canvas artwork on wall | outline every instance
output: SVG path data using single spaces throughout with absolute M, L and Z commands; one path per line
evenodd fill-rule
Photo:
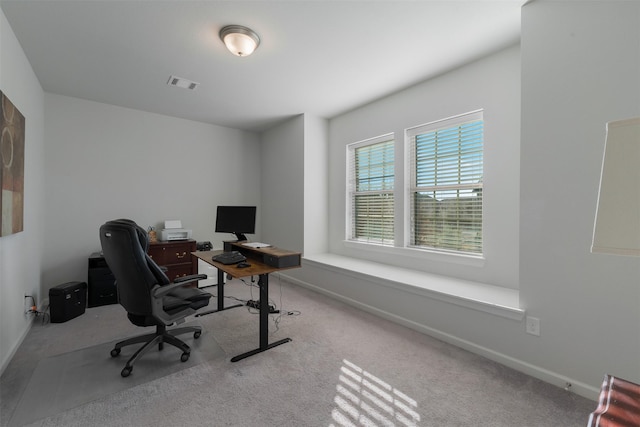
M 23 231 L 24 187 L 24 160 L 25 130 L 25 118 L 1 90 L 0 93 L 1 102 L 0 127 L 0 187 L 2 192 L 0 200 L 0 209 L 2 213 L 0 236 L 5 236 Z

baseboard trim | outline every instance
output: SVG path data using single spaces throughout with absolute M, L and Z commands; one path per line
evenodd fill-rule
M 322 294 L 393 322 L 433 337 L 516 370 L 561 388 L 567 388 L 567 384 L 570 384 L 569 391 L 589 399 L 596 401 L 599 394 L 599 389 L 565 376 L 479 345 L 455 336 L 374 307 L 291 276 L 280 272 L 281 279 Z

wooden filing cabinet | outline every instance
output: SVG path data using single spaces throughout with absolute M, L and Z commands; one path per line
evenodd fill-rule
M 149 247 L 148 254 L 158 265 L 167 269 L 166 274 L 171 281 L 177 278 L 198 273 L 197 259 L 191 256 L 191 252 L 196 252 L 196 240 L 180 240 L 178 241 L 159 241 L 154 243 L 150 243 Z

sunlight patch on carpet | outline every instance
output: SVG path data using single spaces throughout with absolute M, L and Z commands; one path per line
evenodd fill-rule
M 420 419 L 420 415 L 417 410 L 417 401 L 383 380 L 344 358 L 340 369 L 339 382 L 336 387 L 337 393 L 334 399 L 336 406 L 332 412 L 333 423 L 329 427 L 354 427 L 358 426 L 375 427 L 381 426 L 390 427 L 408 427 L 417 426 Z

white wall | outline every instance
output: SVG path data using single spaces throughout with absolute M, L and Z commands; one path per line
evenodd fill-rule
M 302 252 L 304 247 L 304 119 L 304 115 L 299 115 L 261 134 L 261 159 L 262 173 L 260 183 L 263 210 L 261 214 L 263 223 L 263 242 L 285 249 Z
M 276 246 L 301 252 L 305 254 L 326 252 L 328 248 L 328 219 L 326 212 L 328 201 L 328 188 L 327 167 L 328 143 L 327 139 L 328 123 L 327 119 L 306 114 L 295 117 L 270 129 L 261 135 L 262 178 L 261 183 L 262 195 L 264 240 Z M 296 276 L 296 272 L 291 270 L 290 275 Z
M 487 261 L 482 269 L 425 261 L 426 270 L 520 289 L 522 307 L 541 320 L 541 337 L 525 335 L 523 323 L 399 291 L 364 278 L 307 266 L 295 272 L 305 281 L 339 294 L 357 304 L 381 310 L 395 320 L 560 385 L 568 379 L 579 393 L 594 396 L 604 373 L 612 373 L 640 383 L 640 263 L 638 259 L 589 254 L 589 249 L 606 121 L 640 115 L 638 31 L 640 27 L 640 3 L 619 1 L 578 2 L 537 0 L 524 6 L 521 49 L 514 47 L 329 121 L 328 166 L 327 170 L 329 245 L 332 252 L 363 256 L 342 246 L 344 235 L 344 146 L 352 142 L 394 130 L 401 137 L 403 128 L 478 108 L 485 108 L 486 146 Z M 263 135 L 261 149 L 254 134 L 43 93 L 6 20 L 0 15 L 0 86 L 27 118 L 25 232 L 0 239 L 0 351 L 3 367 L 29 327 L 21 306 L 24 292 L 43 292 L 62 281 L 85 279 L 87 253 L 98 249 L 97 229 L 104 220 L 127 215 L 147 226 L 178 215 L 199 240 L 211 239 L 218 248 L 223 237 L 212 234 L 215 206 L 224 203 L 264 203 L 263 234 L 253 236 L 289 249 L 306 250 L 307 202 L 304 194 L 312 170 L 303 140 L 310 139 L 306 119 L 298 117 Z M 175 174 L 167 153 L 175 151 L 186 168 Z M 322 141 L 322 121 L 313 121 L 313 135 Z M 520 94 L 522 89 L 522 128 L 520 140 Z M 230 177 L 238 181 L 225 190 Z
M 105 221 L 123 217 L 133 219 L 145 228 L 151 225 L 161 228 L 165 219 L 180 219 L 184 227 L 192 229 L 194 240 L 211 240 L 215 248 L 222 248 L 222 241 L 233 239 L 233 234 L 214 234 L 216 206 L 224 204 L 260 204 L 260 153 L 258 136 L 252 133 L 52 94 L 45 94 L 46 119 L 45 124 L 47 138 L 45 168 L 46 177 L 44 258 L 43 273 L 45 288 L 73 280 L 87 280 L 87 258 L 91 252 L 99 250 L 98 229 Z
M 609 373 L 640 383 L 640 259 L 593 254 L 589 253 L 607 121 L 640 115 L 640 32 L 640 2 L 535 0 L 522 8 L 522 47 L 510 49 L 330 121 L 330 203 L 330 252 L 365 257 L 342 247 L 344 228 L 345 144 L 391 131 L 399 134 L 404 126 L 478 108 L 485 108 L 487 150 L 485 168 L 486 204 L 485 219 L 495 224 L 486 234 L 487 242 L 497 238 L 503 248 L 493 247 L 486 254 L 485 274 L 476 269 L 483 281 L 508 286 L 512 282 L 519 284 L 520 306 L 531 316 L 540 318 L 541 336 L 526 335 L 523 323 L 420 296 L 379 280 L 333 268 L 306 264 L 297 279 L 343 300 L 563 387 L 569 381 L 575 392 L 595 399 L 604 374 Z M 453 277 L 452 265 L 428 265 Z M 508 190 L 505 198 L 500 191 L 490 202 L 488 194 L 497 189 Z M 406 113 L 410 123 L 398 119 Z M 521 62 L 522 82 L 517 75 Z M 522 122 L 520 130 L 520 89 Z
M 520 46 L 514 46 L 483 59 L 330 120 L 327 175 L 329 192 L 329 251 L 336 254 L 373 260 L 378 262 L 510 288 L 518 288 L 519 213 L 520 95 Z M 345 228 L 345 206 L 346 144 L 395 131 L 402 147 L 405 128 L 474 110 L 484 108 L 485 130 L 485 263 L 479 265 L 438 261 L 429 257 L 406 259 L 376 252 L 371 253 L 344 246 Z M 301 270 L 286 272 L 294 281 L 394 321 L 532 374 L 537 373 L 527 365 L 517 348 L 534 337 L 525 334 L 522 322 L 429 297 L 424 293 L 367 275 L 306 261 Z M 396 158 L 402 160 L 404 153 L 401 146 Z M 558 380 L 551 375 L 539 375 L 548 380 Z M 311 178 L 305 169 L 305 179 Z
M 524 7 L 522 17 L 522 125 L 520 251 L 521 304 L 530 314 L 541 319 L 541 337 L 523 344 L 522 355 L 528 362 L 596 386 L 606 372 L 640 383 L 640 258 L 591 254 L 590 249 L 605 136 L 605 122 L 640 115 L 640 2 L 612 1 L 593 1 L 589 2 L 537 0 Z
M 42 223 L 44 215 L 43 203 L 44 117 L 44 95 L 41 87 L 2 11 L 0 9 L 0 88 L 16 107 L 25 116 L 25 146 L 24 231 L 16 234 L 0 237 L 0 373 L 4 370 L 14 352 L 28 331 L 31 315 L 25 315 L 24 294 L 34 295 L 39 305 L 42 301 L 40 268 L 42 257 L 42 245 L 44 234 Z
M 327 210 L 329 203 L 329 181 L 327 173 L 328 167 L 328 120 L 305 114 L 304 131 L 304 255 L 319 253 L 324 253 L 328 251 L 328 242 L 329 234 Z
M 518 288 L 519 133 L 520 125 L 520 48 L 515 46 L 498 53 L 331 120 L 329 135 L 329 177 L 330 199 L 329 214 L 330 228 L 329 245 L 332 253 L 374 260 L 384 263 L 512 288 Z M 484 212 L 484 253 L 486 261 L 483 266 L 452 263 L 422 256 L 418 259 L 386 253 L 366 252 L 364 248 L 355 249 L 344 245 L 345 234 L 346 176 L 346 145 L 394 131 L 396 140 L 396 163 L 404 161 L 404 129 L 471 111 L 484 108 L 485 136 L 483 208 Z M 402 175 L 396 174 L 396 206 L 404 204 Z M 395 225 L 402 230 L 403 223 Z

